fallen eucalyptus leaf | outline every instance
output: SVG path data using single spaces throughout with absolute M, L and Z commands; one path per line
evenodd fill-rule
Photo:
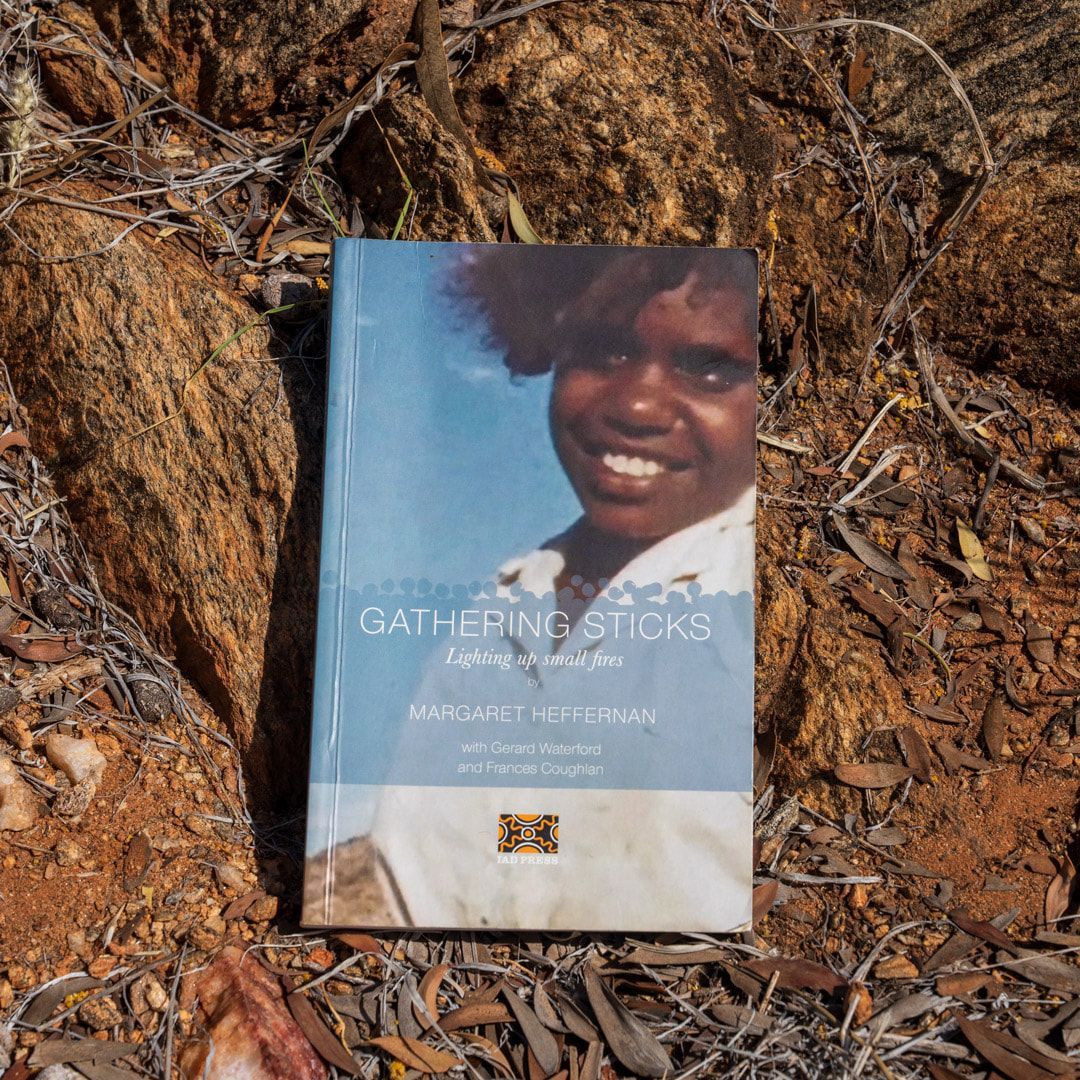
M 913 775 L 913 769 L 901 765 L 881 762 L 871 763 L 852 763 L 837 765 L 834 770 L 835 777 L 842 782 L 851 786 L 864 789 L 880 789 L 895 786 Z
M 620 1000 L 615 993 L 590 965 L 586 964 L 584 968 L 585 987 L 589 1002 L 610 1048 L 619 1061 L 634 1074 L 649 1077 L 661 1077 L 673 1070 L 673 1064 L 666 1050 L 652 1033 Z
M 993 574 L 988 563 L 981 543 L 977 535 L 963 520 L 958 518 L 956 522 L 956 526 L 960 548 L 965 560 L 975 577 L 988 582 L 993 580 Z

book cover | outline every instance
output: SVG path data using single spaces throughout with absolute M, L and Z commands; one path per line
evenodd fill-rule
M 757 256 L 748 250 L 449 244 L 345 239 L 335 242 L 311 774 L 303 919 L 310 926 L 627 931 L 729 931 L 751 916 L 754 494 Z

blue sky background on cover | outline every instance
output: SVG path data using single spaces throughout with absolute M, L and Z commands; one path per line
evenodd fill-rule
M 349 587 L 413 576 L 456 585 L 492 579 L 499 566 L 510 557 L 533 549 L 574 522 L 581 510 L 553 450 L 547 422 L 550 375 L 512 381 L 499 355 L 483 346 L 483 325 L 468 320 L 445 294 L 444 285 L 463 253 L 463 244 L 365 243 L 358 301 L 360 378 L 356 428 L 362 442 L 357 460 L 362 496 L 352 502 Z M 403 508 L 417 508 L 416 529 L 402 528 Z

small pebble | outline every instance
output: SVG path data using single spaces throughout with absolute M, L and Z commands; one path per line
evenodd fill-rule
M 45 744 L 46 756 L 52 765 L 64 772 L 73 785 L 85 780 L 91 780 L 95 787 L 101 782 L 107 762 L 106 758 L 101 754 L 92 738 L 78 738 L 54 732 L 47 736 Z
M 80 624 L 80 617 L 61 591 L 57 589 L 41 589 L 30 596 L 30 605 L 35 614 L 51 627 L 59 629 L 76 629 Z
M 10 758 L 0 752 L 0 830 L 21 831 L 32 827 L 38 819 L 38 807 L 31 788 L 20 776 L 17 768 Z

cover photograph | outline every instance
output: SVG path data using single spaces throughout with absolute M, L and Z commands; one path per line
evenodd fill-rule
M 752 858 L 754 472 L 757 347 L 757 255 L 747 250 L 409 242 L 347 239 L 335 241 L 314 704 L 303 918 L 307 926 L 461 929 L 725 932 L 751 920 Z

